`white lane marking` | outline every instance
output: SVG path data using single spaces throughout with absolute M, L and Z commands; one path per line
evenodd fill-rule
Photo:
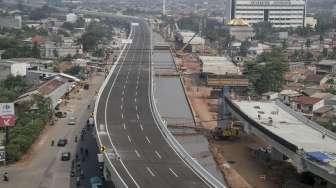
M 130 136 L 127 136 L 130 143 L 132 143 Z
M 137 99 L 135 97 L 134 100 L 135 104 L 137 101 Z
M 135 107 L 136 111 L 138 110 L 137 104 Z
M 144 130 L 142 124 L 139 124 L 141 130 L 143 131 Z
M 123 123 L 123 129 L 126 130 L 126 125 L 127 124 Z
M 148 137 L 147 136 L 145 137 L 147 142 L 150 144 L 151 144 L 151 143 Z
M 135 95 L 136 97 L 138 93 L 138 92 L 136 90 Z
M 122 103 L 124 99 L 124 98 L 122 95 L 121 100 Z
M 134 150 L 138 158 L 142 158 L 141 157 L 138 151 L 136 150 Z
M 126 89 L 126 85 L 124 85 L 123 89 L 125 90 Z
M 169 170 L 175 177 L 179 177 L 170 167 Z
M 138 90 L 138 85 L 136 85 L 136 90 Z
M 155 152 L 156 156 L 157 155 L 159 159 L 162 159 L 162 157 L 156 149 Z
M 122 91 L 122 96 L 124 96 L 125 92 L 125 90 Z
M 122 110 L 123 109 L 123 105 L 120 105 L 120 109 Z
M 123 120 L 124 116 L 123 113 L 121 113 L 121 117 Z
M 139 114 L 137 114 L 137 118 L 139 121 Z
M 127 84 L 128 80 L 127 78 L 125 81 L 125 84 Z
M 155 177 L 155 175 L 152 170 L 148 167 L 146 167 L 147 171 L 151 174 L 151 176 Z

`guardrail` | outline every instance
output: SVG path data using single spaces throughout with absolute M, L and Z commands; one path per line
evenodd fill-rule
M 290 114 L 294 117 L 298 119 L 298 120 L 302 122 L 306 125 L 322 133 L 324 133 L 328 136 L 336 140 L 336 134 L 333 132 L 323 127 L 317 123 L 313 121 L 312 121 L 304 116 L 304 115 L 299 112 L 297 112 L 291 108 L 282 103 L 280 100 L 276 100 L 276 105 L 280 107 L 282 109 Z
M 196 161 L 184 148 L 176 139 L 171 133 L 167 127 L 166 121 L 163 120 L 158 110 L 155 102 L 154 91 L 154 72 L 152 69 L 153 65 L 152 56 L 152 51 L 153 47 L 151 42 L 150 63 L 151 63 L 150 68 L 150 82 L 149 80 L 150 85 L 149 90 L 150 98 L 150 102 L 151 108 L 154 112 L 153 113 L 155 121 L 158 123 L 159 130 L 160 130 L 165 139 L 168 143 L 175 151 L 186 164 L 206 183 L 210 186 L 212 187 L 219 188 L 225 188 L 225 186 L 208 172 L 205 168 Z
M 99 136 L 99 132 L 101 132 L 98 130 L 97 117 L 96 118 L 97 113 L 98 105 L 101 95 L 110 79 L 114 71 L 114 70 L 118 63 L 123 53 L 123 52 L 126 48 L 127 44 L 125 44 L 122 49 L 115 63 L 112 67 L 108 75 L 103 84 L 100 88 L 95 102 L 94 114 L 95 126 L 97 136 L 96 138 L 98 141 L 100 147 L 104 146 Z M 105 158 L 104 162 L 105 161 L 107 161 L 112 169 L 111 175 L 112 177 L 113 182 L 117 188 L 128 188 L 127 184 L 125 182 L 121 177 L 112 163 L 107 153 L 105 151 L 103 154 Z M 131 36 L 133 31 L 131 26 L 131 30 L 128 38 L 129 40 Z

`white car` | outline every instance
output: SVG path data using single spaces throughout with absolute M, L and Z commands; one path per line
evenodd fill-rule
M 76 123 L 76 117 L 71 116 L 70 118 L 69 116 L 68 123 L 66 124 L 71 125 L 75 125 Z

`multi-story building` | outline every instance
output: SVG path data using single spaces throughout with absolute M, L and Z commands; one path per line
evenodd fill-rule
M 8 28 L 21 29 L 22 27 L 22 17 L 18 15 L 14 15 L 16 16 L 4 16 L 0 17 L 0 28 Z
M 255 23 L 267 21 L 273 24 L 274 27 L 280 27 L 284 28 L 289 27 L 297 27 L 304 26 L 305 21 L 306 5 L 306 0 L 231 0 L 231 19 L 236 18 L 242 19 L 251 24 L 255 24 Z

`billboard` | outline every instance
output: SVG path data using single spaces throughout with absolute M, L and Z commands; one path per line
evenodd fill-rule
M 16 119 L 15 114 L 14 107 L 14 103 L 0 103 L 0 127 L 14 126 L 15 124 Z

